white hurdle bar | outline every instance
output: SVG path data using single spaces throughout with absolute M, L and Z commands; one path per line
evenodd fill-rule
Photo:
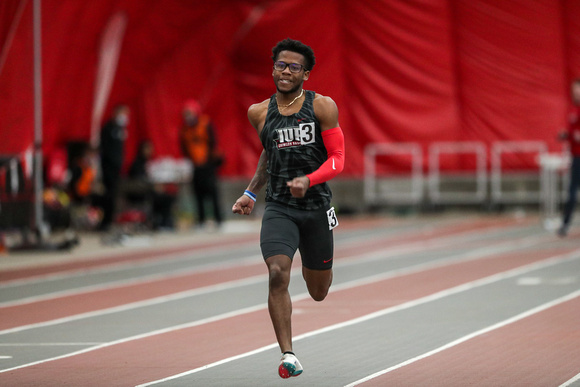
M 423 164 L 422 149 L 420 145 L 416 143 L 377 143 L 366 145 L 364 152 L 364 196 L 366 204 L 375 204 L 383 202 L 387 202 L 395 204 L 415 204 L 420 203 L 423 199 Z M 398 192 L 382 190 L 379 195 L 377 191 L 376 158 L 382 155 L 410 155 L 412 160 L 411 171 L 411 188 L 410 192 Z
M 545 142 L 541 141 L 501 141 L 493 143 L 491 151 L 491 198 L 493 203 L 512 203 L 516 202 L 539 203 L 541 199 L 541 194 L 539 190 L 536 192 L 512 193 L 507 193 L 502 190 L 502 181 L 504 173 L 501 160 L 502 155 L 506 153 L 537 153 L 536 157 L 542 157 L 547 151 L 547 146 Z M 538 177 L 540 172 L 538 168 Z
M 429 149 L 429 196 L 432 202 L 436 204 L 449 203 L 460 203 L 464 204 L 479 203 L 483 203 L 487 198 L 487 167 L 486 146 L 480 142 L 438 142 L 432 144 Z M 474 154 L 476 158 L 476 168 L 474 172 L 476 180 L 476 191 L 463 191 L 459 190 L 442 192 L 440 185 L 441 176 L 440 163 L 440 158 L 441 154 Z

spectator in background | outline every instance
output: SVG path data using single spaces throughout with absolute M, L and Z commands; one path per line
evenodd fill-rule
M 72 155 L 69 168 L 71 174 L 71 178 L 69 182 L 69 192 L 74 202 L 79 203 L 84 202 L 91 198 L 94 193 L 94 184 L 97 174 L 96 166 L 94 162 L 96 159 L 95 151 L 90 147 L 88 143 L 82 143 L 79 148 L 78 154 Z
M 158 229 L 169 230 L 174 228 L 172 210 L 175 196 L 164 184 L 153 184 L 147 171 L 147 164 L 152 160 L 154 152 L 154 147 L 152 141 L 146 140 L 140 143 L 138 149 L 137 154 L 129 170 L 129 177 L 133 184 L 137 185 L 137 192 L 132 192 L 128 197 L 129 201 L 135 203 L 150 201 L 151 205 L 152 225 L 154 229 Z
M 100 157 L 103 186 L 105 190 L 103 200 L 103 218 L 99 228 L 102 232 L 108 230 L 112 224 L 115 211 L 115 203 L 118 193 L 121 170 L 124 159 L 124 144 L 127 137 L 127 132 L 126 128 L 128 124 L 130 115 L 129 107 L 125 105 L 117 105 L 114 109 L 112 118 L 106 122 L 101 131 L 100 138 Z
M 93 229 L 99 225 L 102 219 L 103 196 L 97 192 L 96 187 L 98 167 L 98 151 L 85 142 L 76 142 L 73 147 L 69 145 L 69 155 L 70 159 L 69 163 L 70 179 L 68 186 L 68 190 L 73 204 L 71 209 L 72 217 L 72 222 L 75 227 L 85 229 Z
M 568 196 L 568 200 L 564 207 L 562 225 L 558 231 L 558 234 L 563 237 L 567 235 L 570 225 L 576 202 L 576 193 L 580 183 L 580 79 L 575 79 L 571 84 L 571 93 L 572 105 L 568 118 L 568 122 L 567 129 L 560 134 L 560 138 L 568 142 L 570 146 L 570 151 L 572 158 L 572 162 L 570 170 L 570 178 Z
M 205 205 L 207 201 L 211 202 L 214 218 L 219 228 L 223 219 L 219 201 L 217 175 L 217 170 L 223 161 L 223 157 L 217 153 L 216 139 L 213 125 L 210 119 L 207 115 L 201 113 L 201 109 L 199 103 L 194 100 L 188 100 L 185 104 L 182 113 L 183 123 L 180 135 L 181 146 L 184 155 L 192 161 L 194 167 L 193 176 L 193 191 L 196 198 L 198 221 L 198 227 L 205 227 L 206 218 Z

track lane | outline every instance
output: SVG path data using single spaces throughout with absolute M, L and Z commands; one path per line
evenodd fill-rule
M 164 261 L 178 255 L 190 254 L 199 255 L 220 251 L 259 246 L 259 233 L 248 233 L 243 235 L 233 234 L 224 234 L 220 240 L 198 241 L 184 245 L 171 247 L 164 246 L 160 247 L 141 248 L 109 253 L 105 255 L 94 254 L 72 261 L 13 269 L 5 269 L 0 271 L 0 289 L 13 284 L 41 282 L 45 280 L 61 279 L 70 276 L 84 275 L 91 272 L 119 266 L 124 267 L 128 264 L 135 264 L 146 262 Z M 414 222 L 406 221 L 364 220 L 351 220 L 341 221 L 341 226 L 336 231 L 336 246 L 342 248 L 342 242 L 347 249 L 351 243 L 355 243 L 355 248 L 370 241 L 375 243 L 378 235 L 384 242 L 403 244 L 415 241 L 419 238 L 433 239 L 447 235 L 484 231 L 491 232 L 516 226 L 523 227 L 534 225 L 534 219 L 498 218 L 494 217 L 477 219 L 452 219 L 420 221 Z M 384 227 L 394 224 L 398 226 L 390 229 Z
M 526 311 L 546 301 L 550 302 L 571 290 L 578 292 L 573 286 L 557 289 L 535 298 L 529 296 L 536 294 L 528 288 L 521 288 L 513 294 L 495 301 L 499 309 L 493 314 L 487 312 L 484 295 L 490 292 L 503 295 L 506 289 L 512 289 L 516 277 L 529 272 L 542 273 L 554 271 L 564 272 L 580 268 L 580 250 L 574 254 L 532 264 L 454 287 L 364 316 L 302 335 L 295 336 L 295 349 L 306 368 L 304 374 L 291 382 L 297 386 L 341 386 L 364 375 L 365 370 L 371 370 L 390 362 L 396 364 L 407 359 L 409 354 L 418 354 L 450 339 L 473 332 L 485 326 Z M 177 386 L 203 385 L 208 386 L 221 386 L 234 379 L 239 386 L 271 386 L 280 382 L 275 372 L 277 355 L 275 349 L 265 348 L 259 351 L 253 351 L 198 368 L 166 380 L 160 385 Z M 456 313 L 450 316 L 441 311 L 447 309 Z M 469 316 L 464 316 L 464 311 L 470 311 Z M 146 382 L 145 386 L 158 384 Z M 412 283 L 415 287 L 421 284 Z
M 580 291 L 576 291 L 555 305 L 548 304 L 545 308 L 526 315 L 514 322 L 510 321 L 494 330 L 485 331 L 454 346 L 450 345 L 439 352 L 424 357 L 416 361 L 374 378 L 348 386 L 378 387 L 388 385 L 427 386 L 456 386 L 483 385 L 514 386 L 518 385 L 534 387 L 557 386 L 573 378 L 578 371 L 580 355 L 580 337 L 578 330 L 580 323 Z
M 113 286 L 106 285 L 103 289 L 78 289 L 77 294 L 73 291 L 68 295 L 61 296 L 57 293 L 54 297 L 43 295 L 47 299 L 0 307 L 0 312 L 14 316 L 14 318 L 0 321 L 0 331 L 15 328 L 22 325 L 29 325 L 89 312 L 101 309 L 114 308 L 125 303 L 135 303 L 151 298 L 161 297 L 202 287 L 214 285 L 222 281 L 228 281 L 263 274 L 264 268 L 260 258 L 256 258 L 256 264 L 244 261 L 232 267 L 225 266 L 210 270 L 202 270 L 198 273 L 189 274 L 184 272 L 129 284 Z M 469 240 L 475 235 L 482 236 L 481 227 L 489 228 L 491 222 L 487 221 L 470 227 L 454 227 L 450 230 L 443 228 L 431 233 L 431 237 L 417 236 L 413 239 L 405 238 L 403 242 L 378 241 L 362 244 L 352 243 L 337 251 L 336 258 L 337 262 L 350 257 L 352 264 L 358 264 L 365 255 L 379 252 L 379 256 L 417 252 L 427 248 L 433 251 L 455 245 L 460 238 Z M 469 248 L 476 250 L 478 242 L 476 238 L 468 244 L 463 242 L 461 249 Z M 517 247 L 517 239 L 508 243 Z M 491 242 L 486 241 L 487 248 Z
M 59 379 L 57 370 L 63 367 L 81 368 L 84 381 L 103 376 L 94 373 L 110 366 L 114 368 L 124 385 L 130 385 L 135 377 L 152 379 L 162 373 L 167 377 L 168 370 L 162 367 L 142 369 L 143 364 L 162 364 L 174 371 L 173 364 L 183 364 L 183 358 L 187 359 L 186 363 L 191 367 L 210 363 L 215 358 L 222 358 L 232 353 L 238 353 L 245 348 L 252 349 L 263 344 L 271 343 L 273 337 L 268 317 L 264 309 L 237 317 L 141 339 L 42 364 L 9 372 L 10 378 L 23 383 L 38 377 L 42 374 Z M 315 307 L 311 301 L 300 301 L 295 304 L 297 312 L 294 319 L 295 335 L 320 327 L 374 311 L 386 305 L 393 305 L 416 297 L 463 283 L 470 278 L 466 274 L 479 279 L 487 273 L 499 271 L 546 259 L 546 252 L 524 257 L 519 254 L 453 264 L 448 267 L 433 269 L 426 272 L 416 273 L 367 285 L 361 285 L 354 288 L 334 291 L 325 302 Z M 347 302 L 349 293 L 359 291 L 364 288 L 362 295 L 370 302 L 360 303 L 361 295 L 353 296 L 351 304 Z M 241 341 L 224 343 L 224 332 L 237 332 L 232 339 Z M 195 343 L 195 357 L 191 357 L 192 349 L 181 344 L 185 342 Z M 155 348 L 155 354 L 146 352 L 146 348 Z M 122 370 L 117 370 L 115 364 L 125 364 Z M 256 329 L 239 331 L 239 327 L 249 327 Z M 384 294 L 392 294 L 394 298 L 384 299 Z M 427 281 L 427 277 L 439 281 Z M 216 341 L 223 344 L 216 347 Z M 417 285 L 409 287 L 409 282 Z
M 89 257 L 84 258 L 77 261 L 70 261 L 32 267 L 8 269 L 0 271 L 0 285 L 5 285 L 10 282 L 27 279 L 41 280 L 48 276 L 66 273 L 86 272 L 87 270 L 128 263 L 135 263 L 152 260 L 162 259 L 177 254 L 206 252 L 216 248 L 222 249 L 227 247 L 234 248 L 242 246 L 254 246 L 258 241 L 258 235 L 254 233 L 246 235 L 229 235 L 226 240 L 199 241 L 181 246 L 170 246 L 142 248 L 137 248 L 129 250 L 124 249 L 118 252 L 109 253 L 105 255 L 93 254 Z

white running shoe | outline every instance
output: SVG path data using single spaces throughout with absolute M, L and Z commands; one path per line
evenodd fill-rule
M 281 361 L 279 367 L 279 376 L 284 379 L 286 378 L 299 376 L 303 371 L 302 367 L 296 356 L 292 354 L 287 353 L 282 355 Z

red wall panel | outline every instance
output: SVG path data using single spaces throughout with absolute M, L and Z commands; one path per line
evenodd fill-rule
M 190 97 L 199 99 L 216 124 L 220 145 L 227 158 L 222 173 L 227 176 L 252 176 L 261 146 L 245 115 L 250 105 L 268 98 L 275 91 L 271 76 L 270 50 L 276 42 L 289 36 L 313 46 L 318 62 L 304 87 L 332 97 L 338 104 L 347 145 L 347 164 L 343 176 L 360 176 L 363 170 L 363 148 L 371 142 L 419 142 L 425 150 L 434 141 L 483 141 L 487 144 L 502 140 L 543 140 L 553 149 L 558 149 L 554 134 L 563 126 L 568 102 L 568 82 L 580 73 L 580 4 L 574 0 L 515 0 L 510 2 L 489 0 L 420 0 L 398 1 L 298 0 L 288 1 L 242 0 L 191 1 L 165 0 L 80 2 L 75 0 L 43 0 L 44 149 L 47 153 L 73 139 L 89 139 L 95 77 L 101 33 L 109 18 L 118 11 L 126 12 L 128 22 L 117 74 L 108 105 L 127 102 L 133 109 L 127 152 L 128 163 L 141 139 L 153 139 L 158 155 L 179 156 L 177 138 L 182 102 Z M 32 142 L 32 11 L 28 1 L 0 75 L 0 154 L 23 151 Z M 5 40 L 6 26 L 13 20 L 19 1 L 15 0 L 0 8 L 0 44 Z M 444 161 L 444 168 L 456 168 L 460 160 L 451 158 Z

